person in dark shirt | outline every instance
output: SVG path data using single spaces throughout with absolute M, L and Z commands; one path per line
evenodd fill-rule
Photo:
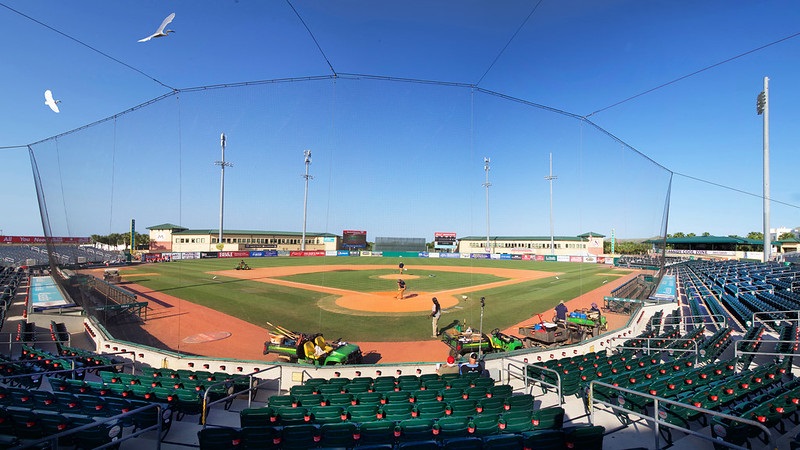
M 398 293 L 397 298 L 399 299 L 403 299 L 404 297 L 404 293 L 406 289 L 406 284 L 404 280 L 400 279 L 399 278 L 397 282 L 398 286 Z
M 556 317 L 556 321 L 559 322 L 565 322 L 568 309 L 562 300 L 555 308 Z
M 482 365 L 478 360 L 478 355 L 474 352 L 469 355 L 468 362 L 460 366 L 460 374 L 463 375 L 473 373 L 483 373 L 483 369 Z

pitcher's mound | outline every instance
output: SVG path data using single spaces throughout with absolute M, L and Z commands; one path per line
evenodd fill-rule
M 433 294 L 425 292 L 406 292 L 406 298 L 402 299 L 396 298 L 398 292 L 394 292 L 378 292 L 367 294 L 348 294 L 341 297 L 336 300 L 336 304 L 341 307 L 354 310 L 374 312 L 431 312 Z M 458 304 L 458 300 L 451 296 L 437 297 L 442 309 L 448 308 Z
M 420 278 L 419 276 L 415 275 L 411 275 L 405 274 L 401 275 L 397 274 L 398 275 L 392 274 L 388 274 L 386 275 L 382 275 L 378 276 L 378 278 L 383 279 L 395 280 L 400 279 L 407 280 Z

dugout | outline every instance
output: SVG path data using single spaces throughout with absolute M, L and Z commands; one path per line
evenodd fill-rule
M 423 252 L 427 251 L 425 238 L 412 238 L 390 237 L 376 237 L 373 251 L 386 253 L 387 252 Z

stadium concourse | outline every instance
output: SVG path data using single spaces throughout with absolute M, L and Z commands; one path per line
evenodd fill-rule
M 148 319 L 145 323 L 128 323 L 114 326 L 113 335 L 119 339 L 140 343 L 158 348 L 204 356 L 273 361 L 278 359 L 276 354 L 262 355 L 261 346 L 252 344 L 262 342 L 268 337 L 268 329 L 164 293 L 154 291 L 136 283 L 125 282 L 124 287 L 149 302 Z M 424 362 L 442 362 L 451 350 L 441 340 L 425 339 L 412 342 L 358 342 L 368 363 Z M 423 293 L 402 301 L 393 301 L 395 292 L 368 294 L 320 286 L 313 287 L 305 284 L 301 287 L 342 295 L 336 302 L 346 309 L 402 312 L 420 312 L 420 317 L 426 317 L 430 310 L 430 295 Z M 285 276 L 306 271 L 305 266 L 290 266 L 246 271 L 226 270 L 213 273 L 230 277 L 251 279 L 263 282 L 294 286 L 299 284 L 270 277 Z M 589 309 L 592 303 L 602 304 L 604 296 L 610 296 L 614 289 L 637 277 L 640 271 L 636 271 L 621 277 L 610 277 L 611 281 L 594 290 L 565 302 L 570 310 Z M 490 273 L 509 278 L 503 281 L 492 283 L 492 287 L 553 275 L 527 270 L 488 268 L 470 268 L 474 271 Z M 532 325 L 534 321 L 538 323 L 538 313 L 548 322 L 553 316 L 553 310 L 543 311 L 520 311 L 520 322 L 504 330 L 505 334 L 516 335 L 520 326 Z M 622 328 L 629 316 L 607 312 L 609 329 Z M 313 271 L 333 271 L 345 268 L 356 271 L 356 266 L 329 265 L 324 267 L 315 266 Z M 431 265 L 430 269 L 464 272 L 464 268 Z M 447 299 L 440 295 L 443 309 L 451 305 Z M 187 338 L 207 336 L 187 344 Z M 215 339 L 220 333 L 227 333 L 223 339 Z M 386 298 L 383 302 L 376 301 L 376 296 Z M 98 276 L 102 270 L 96 269 L 92 271 Z

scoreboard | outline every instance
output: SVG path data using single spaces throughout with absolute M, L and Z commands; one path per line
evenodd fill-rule
M 455 247 L 456 243 L 456 232 L 435 232 L 434 239 L 434 247 L 446 247 L 450 248 Z
M 365 230 L 343 230 L 342 237 L 342 248 L 366 248 L 367 238 L 366 239 L 367 233 Z

